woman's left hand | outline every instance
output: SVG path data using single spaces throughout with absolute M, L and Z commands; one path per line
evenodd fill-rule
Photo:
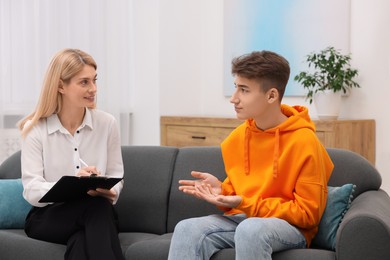
M 111 190 L 106 189 L 98 188 L 95 190 L 90 190 L 86 193 L 91 196 L 99 196 L 103 197 L 107 199 L 113 204 L 116 198 L 117 194 L 114 189 L 109 189 Z

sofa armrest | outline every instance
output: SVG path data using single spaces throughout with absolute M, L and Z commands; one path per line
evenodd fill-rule
M 363 259 L 368 260 L 373 259 L 390 259 L 390 199 L 387 193 L 382 190 L 368 191 L 361 194 L 353 201 L 350 208 L 345 215 L 341 223 L 336 236 L 336 256 L 338 260 L 350 260 Z

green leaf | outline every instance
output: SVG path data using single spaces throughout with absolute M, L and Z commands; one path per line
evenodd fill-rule
M 312 99 L 314 93 L 327 89 L 333 90 L 333 92 L 343 91 L 345 94 L 348 88 L 358 88 L 361 86 L 354 80 L 358 75 L 358 69 L 352 69 L 350 65 L 351 58 L 350 54 L 344 55 L 333 47 L 328 47 L 318 52 L 312 52 L 306 56 L 306 60 L 308 67 L 312 72 L 303 71 L 297 74 L 294 78 L 294 80 L 301 84 L 304 88 L 308 90 L 306 97 L 309 101 L 311 105 Z

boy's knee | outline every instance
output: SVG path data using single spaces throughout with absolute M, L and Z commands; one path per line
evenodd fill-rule
M 255 239 L 263 239 L 270 235 L 270 232 L 272 232 L 271 223 L 271 219 L 261 218 L 247 218 L 238 225 L 236 231 L 236 237 L 240 239 L 250 240 Z
M 176 225 L 173 232 L 178 233 L 186 233 L 190 232 L 192 228 L 195 228 L 196 230 L 196 225 L 194 219 L 186 219 L 179 221 Z
M 184 234 L 188 235 L 189 234 L 194 237 L 198 237 L 208 233 L 214 230 L 213 219 L 212 217 L 199 217 L 197 218 L 191 218 L 182 220 L 176 224 L 174 231 L 174 233 Z
M 236 236 L 242 237 L 243 236 L 248 236 L 250 232 L 251 233 L 253 228 L 255 228 L 254 225 L 253 221 L 251 221 L 251 218 L 249 218 L 244 220 L 240 223 L 239 223 L 236 229 Z

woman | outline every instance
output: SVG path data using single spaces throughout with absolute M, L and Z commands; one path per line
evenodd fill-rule
M 33 238 L 67 245 L 65 259 L 82 259 L 105 260 L 124 259 L 118 237 L 116 224 L 117 220 L 113 206 L 117 201 L 123 186 L 121 182 L 109 190 L 103 189 L 90 190 L 86 196 L 78 200 L 60 203 L 39 203 L 40 198 L 64 175 L 88 176 L 92 174 L 113 177 L 123 177 L 123 164 L 120 144 L 119 131 L 114 117 L 106 113 L 95 109 L 97 88 L 96 84 L 97 76 L 96 72 L 97 66 L 93 58 L 85 52 L 75 49 L 64 49 L 56 54 L 52 60 L 46 73 L 38 104 L 35 111 L 22 120 L 19 125 L 22 132 L 22 180 L 24 188 L 23 196 L 33 207 L 26 218 L 25 229 L 27 235 Z M 89 166 L 83 165 L 85 161 Z

